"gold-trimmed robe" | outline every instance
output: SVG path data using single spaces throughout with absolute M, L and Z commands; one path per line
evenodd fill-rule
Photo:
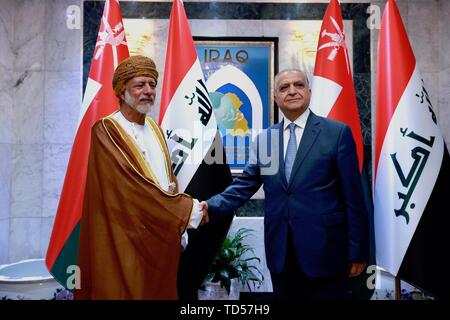
M 188 224 L 192 207 L 192 199 L 188 194 L 167 192 L 160 188 L 155 177 L 136 145 L 121 126 L 111 116 L 100 120 L 93 126 L 92 131 L 84 205 L 81 223 L 78 263 L 81 273 L 81 289 L 75 291 L 75 299 L 177 299 L 177 273 L 180 251 L 181 236 Z M 165 159 L 171 175 L 171 181 L 176 181 L 172 171 L 165 141 L 161 130 L 151 119 L 147 118 L 164 149 Z

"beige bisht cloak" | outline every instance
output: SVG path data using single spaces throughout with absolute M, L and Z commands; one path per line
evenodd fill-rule
M 81 289 L 75 291 L 75 299 L 177 299 L 177 270 L 179 261 L 181 236 L 187 226 L 192 208 L 192 198 L 186 194 L 165 192 L 159 187 L 159 183 L 134 142 L 112 116 L 100 120 L 93 126 L 83 213 L 81 225 L 78 260 L 81 273 Z M 166 166 L 172 182 L 176 182 L 170 163 L 166 144 L 161 130 L 148 116 L 146 120 L 157 135 L 161 149 L 154 152 L 164 152 Z

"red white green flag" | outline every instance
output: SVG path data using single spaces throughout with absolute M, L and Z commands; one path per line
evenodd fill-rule
M 92 127 L 96 121 L 110 114 L 118 109 L 118 100 L 113 92 L 112 83 L 113 73 L 118 64 L 129 56 L 119 3 L 117 0 L 106 0 L 91 66 L 78 122 L 78 126 L 69 161 L 48 249 L 46 257 L 46 266 L 55 279 L 65 287 L 71 289 L 75 288 L 67 281 L 74 271 L 70 266 L 76 266 L 78 259 L 78 249 L 79 235 L 85 188 L 91 132 Z
M 311 110 L 321 116 L 336 120 L 347 124 L 351 130 L 356 144 L 359 162 L 360 170 L 362 170 L 363 160 L 363 142 L 359 116 L 346 40 L 340 6 L 338 0 L 331 0 L 324 15 L 320 32 L 313 78 L 311 104 Z
M 356 146 L 360 170 L 362 174 L 362 182 L 366 204 L 369 211 L 370 232 L 372 229 L 372 207 L 371 190 L 364 165 L 364 151 L 363 140 L 357 103 L 353 80 L 350 60 L 339 0 L 331 0 L 324 15 L 319 36 L 312 88 L 311 110 L 319 115 L 345 123 L 350 127 Z M 372 296 L 372 290 L 368 290 L 366 283 L 368 274 L 364 271 L 359 277 L 351 279 L 351 289 L 355 299 L 366 299 Z M 371 245 L 369 264 L 374 262 L 374 251 Z M 369 236 L 373 244 L 373 231 Z

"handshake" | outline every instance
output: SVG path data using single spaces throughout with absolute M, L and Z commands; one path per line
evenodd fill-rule
M 200 213 L 201 211 L 203 216 L 203 217 L 200 223 L 200 225 L 203 225 L 209 222 L 208 207 L 208 205 L 206 201 L 202 201 L 201 203 L 200 201 L 198 208 Z

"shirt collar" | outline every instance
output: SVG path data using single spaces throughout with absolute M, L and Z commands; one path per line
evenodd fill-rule
M 145 126 L 145 122 L 144 125 L 138 124 L 140 123 L 130 122 L 127 118 L 126 120 L 125 116 L 119 111 L 115 113 L 114 112 L 113 117 L 123 125 L 127 125 L 131 127 L 131 126 L 135 126 L 139 128 L 143 128 Z
M 304 129 L 306 125 L 307 120 L 310 113 L 310 111 L 308 107 L 294 122 L 297 126 Z M 285 117 L 284 122 L 283 129 L 286 130 L 291 121 L 286 118 Z

